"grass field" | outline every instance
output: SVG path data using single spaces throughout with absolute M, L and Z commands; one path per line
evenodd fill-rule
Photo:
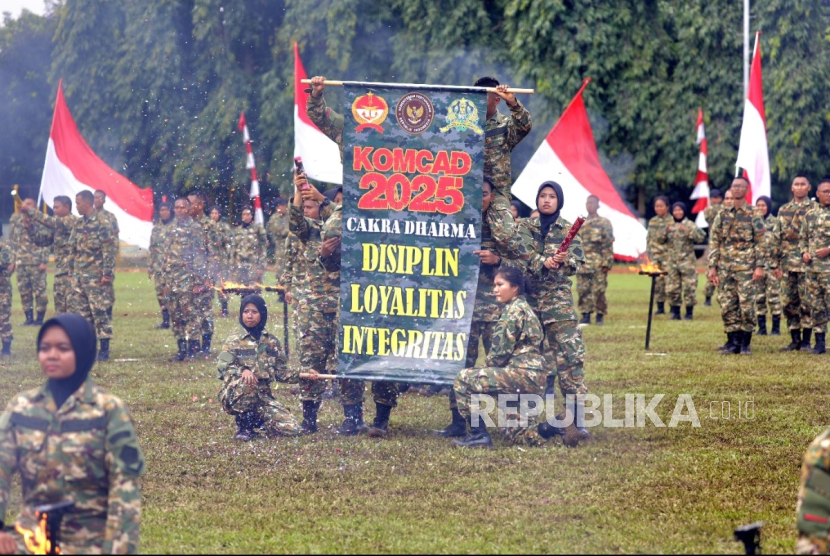
M 496 438 L 497 450 L 459 451 L 427 432 L 448 423 L 447 398 L 404 394 L 392 416 L 389 436 L 383 440 L 337 437 L 333 431 L 343 417 L 338 403 L 326 402 L 321 412 L 321 433 L 297 439 L 258 439 L 245 445 L 233 441 L 233 419 L 222 412 L 215 398 L 219 388 L 214 361 L 185 364 L 166 363 L 176 344 L 169 331 L 153 330 L 159 319 L 151 283 L 143 273 L 118 273 L 112 362 L 97 365 L 91 373 L 97 382 L 126 401 L 132 412 L 148 465 L 143 487 L 141 550 L 148 553 L 211 552 L 664 552 L 741 553 L 743 548 L 731 539 L 735 526 L 763 519 L 763 545 L 767 553 L 794 551 L 794 511 L 800 462 L 808 442 L 827 426 L 830 382 L 826 357 L 778 353 L 788 336 L 756 338 L 752 357 L 722 357 L 712 349 L 724 342 L 718 308 L 698 306 L 694 322 L 655 319 L 651 355 L 643 352 L 649 279 L 634 275 L 611 274 L 607 325 L 586 327 L 586 381 L 592 393 L 618 395 L 613 416 L 623 417 L 625 393 L 666 396 L 655 411 L 668 424 L 678 394 L 690 394 L 700 419 L 700 429 L 683 422 L 676 428 L 594 428 L 594 441 L 571 450 L 553 442 L 541 449 L 512 448 Z M 18 326 L 23 319 L 16 291 L 14 358 L 1 369 L 0 394 L 4 404 L 16 392 L 38 386 L 42 380 L 35 358 L 35 328 Z M 276 391 L 278 398 L 299 414 L 299 401 L 283 385 Z M 233 319 L 217 319 L 217 345 L 237 324 Z M 274 293 L 269 328 L 283 335 Z M 737 404 L 754 401 L 754 415 L 737 417 Z M 731 402 L 732 419 L 719 419 L 722 401 Z M 8 521 L 16 512 L 20 496 L 17 484 Z M 367 395 L 367 421 L 375 412 Z

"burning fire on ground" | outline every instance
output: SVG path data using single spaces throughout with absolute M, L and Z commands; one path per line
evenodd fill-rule
M 643 257 L 644 262 L 638 267 L 633 266 L 629 266 L 629 270 L 632 272 L 638 272 L 643 274 L 660 273 L 664 271 L 655 263 L 650 260 L 646 254 Z
M 51 550 L 51 543 L 47 537 L 47 514 L 44 513 L 40 515 L 38 527 L 34 531 L 21 527 L 18 523 L 15 526 L 16 531 L 22 535 L 27 550 L 32 554 L 43 555 L 49 554 Z M 60 554 L 60 547 L 56 547 L 56 553 Z

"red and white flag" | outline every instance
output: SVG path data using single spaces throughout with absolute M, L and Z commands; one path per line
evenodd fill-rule
M 544 181 L 553 180 L 560 184 L 566 199 L 560 215 L 573 222 L 579 215 L 585 214 L 587 197 L 595 194 L 600 200 L 599 214 L 609 219 L 613 225 L 615 240 L 613 249 L 615 258 L 623 260 L 634 260 L 646 251 L 646 230 L 623 201 L 601 164 L 582 95 L 583 90 L 590 80 L 586 79 L 581 88 L 530 160 L 513 186 L 511 191 L 528 206 L 535 207 L 538 188 Z
M 771 196 L 771 183 L 767 136 L 765 126 L 765 115 L 762 88 L 762 78 L 760 40 L 760 32 L 757 32 L 754 51 L 750 74 L 750 82 L 744 109 L 739 148 L 735 170 L 744 169 L 744 175 L 749 181 L 750 187 L 746 200 L 754 204 L 759 196 Z
M 251 186 L 249 196 L 253 203 L 254 209 L 254 221 L 260 225 L 264 225 L 264 219 L 260 195 L 259 183 L 256 171 L 255 161 L 248 129 L 244 114 L 244 112 L 241 112 L 238 128 L 243 134 L 243 138 L 246 148 L 246 169 L 249 169 L 251 173 Z
M 695 222 L 698 227 L 703 228 L 709 227 L 704 216 L 704 210 L 708 207 L 710 191 L 708 181 L 707 158 L 707 144 L 704 127 L 702 108 L 699 108 L 697 123 L 697 142 L 700 146 L 699 160 L 694 189 L 690 197 L 691 200 L 697 200 L 691 210 L 692 214 L 697 214 Z
M 153 224 L 153 194 L 151 188 L 140 188 L 112 169 L 93 152 L 81 135 L 65 101 L 61 80 L 59 84 L 39 196 L 52 208 L 55 196 L 67 195 L 75 204 L 75 197 L 79 192 L 101 190 L 107 194 L 106 209 L 114 214 L 118 223 L 121 241 L 144 248 L 149 247 Z
M 340 151 L 338 145 L 319 130 L 307 115 L 307 100 L 308 94 L 304 91 L 311 86 L 302 84 L 300 80 L 308 78 L 299 55 L 297 43 L 294 43 L 295 73 L 295 98 L 294 111 L 295 157 L 302 157 L 304 167 L 308 177 L 328 183 L 342 184 L 343 178 L 343 167 L 340 157 Z

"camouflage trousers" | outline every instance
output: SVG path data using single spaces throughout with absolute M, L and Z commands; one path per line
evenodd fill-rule
M 201 333 L 205 335 L 212 335 L 214 332 L 214 310 L 213 306 L 214 292 L 213 288 L 207 288 L 202 292 L 194 295 L 194 301 L 197 306 L 197 310 L 199 314 L 199 318 Z
M 284 271 L 285 263 L 285 250 L 284 241 L 282 241 L 280 245 L 276 245 L 274 255 L 276 272 L 275 274 L 277 283 L 280 283 Z
M 71 304 L 70 299 L 72 295 L 72 283 L 71 276 L 68 272 L 54 276 L 53 291 L 55 314 L 67 313 Z
M 466 367 L 475 367 L 479 356 L 479 340 L 483 343 L 485 354 L 489 353 L 492 343 L 492 336 L 495 322 L 488 322 L 475 320 L 471 322 L 470 333 L 468 339 L 466 360 L 465 363 Z
M 666 289 L 666 276 L 658 276 L 655 280 L 654 290 L 655 296 L 654 295 L 655 302 L 662 303 L 667 302 Z M 666 270 L 666 263 L 664 260 L 655 258 L 652 262 L 658 266 L 662 270 Z
M 824 273 L 810 272 L 808 275 L 808 294 L 811 301 L 811 322 L 815 331 L 821 333 L 826 332 L 828 320 L 830 320 L 830 273 Z
M 705 298 L 711 298 L 715 293 L 715 288 L 714 284 L 713 284 L 707 280 L 705 286 L 704 290 L 704 294 Z
M 215 259 L 210 262 L 210 267 L 209 271 L 211 282 L 217 287 L 221 286 L 223 282 L 229 279 L 229 275 L 224 261 L 217 259 Z M 226 304 L 229 299 L 229 295 L 218 290 L 217 294 L 220 301 L 224 301 Z
M 12 288 L 9 279 L 4 277 L 0 281 L 0 338 L 4 341 L 11 341 L 13 337 L 11 321 L 12 301 Z
M 169 302 L 165 294 L 165 288 L 166 284 L 161 273 L 154 273 L 153 279 L 157 300 L 161 309 L 168 308 Z
M 752 278 L 753 270 L 728 272 L 723 270 L 718 270 L 718 277 L 720 282 L 718 288 L 718 301 L 720 305 L 722 318 L 725 332 L 752 332 L 757 324 L 755 307 L 758 285 Z
M 104 286 L 104 294 L 107 306 L 111 311 L 114 306 L 115 298 L 114 283 L 116 276 L 113 272 L 112 281 Z
M 781 281 L 774 276 L 772 271 L 766 271 L 763 283 L 758 285 L 758 294 L 756 300 L 756 311 L 757 315 L 766 315 L 767 311 L 767 305 L 769 305 L 769 312 L 773 315 L 781 315 L 782 311 L 781 292 Z
M 454 381 L 453 389 L 459 413 L 469 422 L 471 415 L 471 401 L 474 394 L 493 396 L 494 408 L 499 407 L 498 396 L 502 394 L 534 394 L 542 397 L 545 387 L 545 373 L 540 369 L 531 369 L 508 366 L 500 367 L 466 368 L 461 370 Z M 542 445 L 544 441 L 536 430 L 535 417 L 527 417 L 526 427 L 517 422 L 501 430 L 505 437 L 511 443 L 532 446 Z M 498 416 L 491 411 L 490 418 L 498 424 Z M 507 402 L 508 406 L 519 407 L 519 402 Z M 481 399 L 478 406 L 484 410 L 485 402 Z M 518 417 L 511 417 L 517 421 Z
M 288 409 L 274 399 L 269 381 L 260 379 L 256 386 L 249 386 L 243 383 L 240 375 L 236 377 L 226 377 L 219 393 L 219 400 L 225 412 L 232 416 L 247 414 L 253 415 L 254 420 L 261 420 L 265 429 L 270 435 L 291 436 L 298 436 L 300 432 L 300 427 Z
M 809 296 L 808 287 L 808 275 L 804 272 L 786 272 L 781 281 L 781 289 L 783 308 L 783 312 L 787 321 L 788 330 L 811 329 L 813 325 L 810 316 Z
M 578 298 L 578 308 L 580 313 L 590 313 L 607 314 L 607 302 L 606 298 L 607 282 L 607 273 L 600 270 L 593 271 L 595 272 L 577 274 L 576 279 Z
M 97 276 L 90 276 L 75 274 L 72 278 L 72 295 L 70 303 L 70 311 L 82 316 L 95 326 L 98 339 L 107 339 L 112 338 L 112 326 L 107 311 L 109 306 L 106 296 L 106 285 L 101 283 L 101 278 Z
M 514 219 L 510 210 L 510 202 L 504 196 L 496 194 L 486 213 L 486 218 L 491 230 L 492 237 L 504 248 L 505 252 L 510 259 L 528 260 L 535 252 L 535 245 L 532 238 L 526 228 L 519 225 Z
M 582 332 L 575 319 L 544 323 L 544 330 L 545 336 L 542 347 L 548 376 L 558 376 L 560 390 L 563 395 L 572 394 L 579 396 L 588 393 L 588 389 L 584 382 L 584 361 L 585 349 L 582 337 Z
M 300 367 L 303 371 L 314 370 L 322 374 L 326 373 L 330 359 L 337 356 L 338 334 L 338 324 L 337 313 L 326 313 L 316 310 L 307 303 L 302 303 L 297 306 L 297 324 L 295 331 L 297 335 Z M 301 379 L 300 384 L 301 400 L 320 403 L 326 387 L 326 381 L 322 380 L 316 381 Z
M 665 278 L 665 292 L 666 298 L 671 306 L 694 306 L 696 303 L 696 291 L 698 279 L 697 271 L 694 267 L 672 266 L 667 269 L 668 273 Z
M 196 302 L 195 296 L 189 287 L 171 289 L 169 293 L 169 302 L 168 310 L 170 315 L 172 330 L 175 338 L 180 339 L 199 340 L 201 329 L 201 314 Z
M 46 278 L 46 271 L 39 271 L 39 265 L 33 265 L 21 264 L 16 267 L 18 289 L 21 299 L 21 304 L 24 311 L 33 310 L 33 301 L 35 305 L 34 308 L 37 312 L 46 312 L 48 304 Z
M 258 269 L 256 266 L 248 264 L 241 264 L 236 268 L 235 275 L 235 281 L 241 284 L 250 285 L 258 281 Z

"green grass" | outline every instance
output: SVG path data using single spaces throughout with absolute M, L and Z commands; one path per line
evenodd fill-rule
M 167 364 L 175 345 L 171 332 L 152 329 L 159 319 L 151 283 L 143 273 L 118 273 L 113 358 L 138 360 L 98 364 L 91 373 L 102 386 L 124 399 L 131 409 L 148 465 L 144 480 L 141 550 L 148 553 L 207 552 L 666 552 L 741 553 L 743 548 L 731 539 L 735 526 L 763 519 L 763 546 L 768 553 L 794 551 L 794 511 L 800 462 L 808 442 L 826 427 L 830 381 L 825 357 L 777 352 L 789 340 L 786 336 L 755 338 L 752 357 L 722 357 L 712 349 L 724 341 L 718 308 L 698 305 L 694 322 L 674 322 L 655 317 L 651 348 L 666 355 L 648 355 L 643 350 L 648 298 L 648 279 L 634 275 L 610 275 L 608 324 L 586 328 L 586 381 L 592 393 L 619 395 L 613 415 L 622 417 L 625 393 L 666 394 L 656 411 L 667 425 L 679 393 L 691 395 L 700 418 L 700 429 L 683 422 L 676 428 L 594 428 L 594 441 L 571 450 L 554 443 L 538 449 L 511 448 L 496 437 L 497 450 L 459 451 L 427 432 L 448 423 L 447 398 L 405 394 L 393 414 L 388 439 L 340 438 L 333 431 L 343 418 L 339 404 L 327 401 L 321 412 L 321 433 L 298 439 L 259 439 L 243 445 L 232 440 L 234 420 L 222 412 L 215 399 L 220 385 L 212 362 Z M 42 380 L 35 358 L 35 328 L 17 326 L 22 319 L 16 292 L 14 358 L 1 370 L 0 397 L 5 403 L 14 393 L 37 386 Z M 710 419 L 709 402 L 730 401 L 733 407 L 753 399 L 754 419 Z M 299 402 L 288 385 L 278 387 L 277 397 L 299 414 Z M 236 319 L 217 319 L 217 345 L 236 326 Z M 281 335 L 281 317 L 273 293 L 270 327 Z M 9 519 L 16 513 L 20 488 L 16 485 Z M 367 420 L 375 413 L 368 392 Z

